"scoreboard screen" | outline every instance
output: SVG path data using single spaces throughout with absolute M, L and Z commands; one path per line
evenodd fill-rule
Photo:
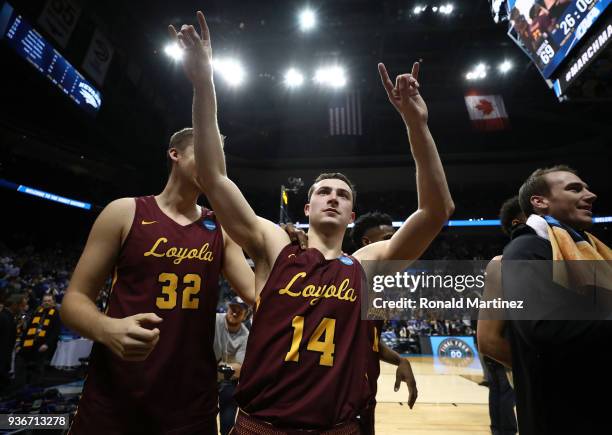
M 72 100 L 76 104 L 90 114 L 96 114 L 100 108 L 102 101 L 100 92 L 88 81 L 38 32 L 20 15 L 14 12 L 12 7 L 8 3 L 4 3 L 0 12 L 0 30 L 4 39 L 13 50 L 21 57 L 28 62 Z
M 508 17 L 510 21 L 510 35 L 530 57 L 536 65 L 545 79 L 549 79 L 572 50 L 603 13 L 610 4 L 612 0 L 508 0 Z

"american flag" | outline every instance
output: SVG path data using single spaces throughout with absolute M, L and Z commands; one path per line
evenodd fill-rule
M 339 96 L 330 102 L 329 109 L 329 133 L 331 136 L 350 135 L 362 135 L 362 125 L 360 92 L 354 91 Z

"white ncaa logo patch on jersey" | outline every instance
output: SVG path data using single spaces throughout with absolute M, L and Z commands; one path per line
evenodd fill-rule
M 350 266 L 354 264 L 353 260 L 350 257 L 346 256 L 342 255 L 344 256 L 339 257 L 339 260 L 344 264 L 348 266 Z
M 212 231 L 216 230 L 217 226 L 215 222 L 209 219 L 205 219 L 203 222 L 203 225 L 207 230 Z

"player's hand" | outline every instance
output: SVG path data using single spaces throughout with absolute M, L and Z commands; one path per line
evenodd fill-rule
M 302 230 L 296 227 L 291 223 L 286 224 L 280 224 L 281 228 L 287 233 L 290 238 L 291 242 L 293 243 L 297 241 L 299 243 L 300 249 L 308 249 L 308 235 Z
M 43 344 L 39 347 L 38 352 L 43 353 L 48 350 L 48 346 L 47 344 Z
M 409 392 L 408 403 L 409 408 L 412 409 L 418 397 L 418 393 L 416 383 L 410 362 L 405 358 L 401 358 L 401 359 L 396 371 L 396 379 L 394 387 L 395 392 L 399 391 L 401 382 L 405 382 L 407 384 Z
M 197 14 L 200 30 L 200 34 L 197 33 L 193 25 L 183 25 L 178 33 L 172 25 L 168 25 L 168 31 L 171 37 L 179 46 L 183 51 L 182 67 L 185 73 L 194 86 L 212 78 L 212 50 L 209 30 L 206 21 L 202 12 L 198 10 Z
M 419 93 L 419 86 L 418 78 L 420 66 L 420 62 L 414 62 L 411 74 L 403 74 L 397 76 L 394 85 L 389 76 L 385 66 L 382 62 L 378 64 L 378 68 L 382 83 L 387 93 L 389 100 L 398 111 L 406 124 L 421 122 L 427 123 L 428 117 L 428 110 L 426 105 Z
M 158 328 L 150 329 L 143 327 L 143 325 L 158 324 L 163 320 L 154 313 L 142 313 L 120 319 L 108 318 L 103 328 L 103 335 L 101 342 L 111 350 L 116 355 L 122 359 L 128 361 L 141 361 L 145 360 L 154 348 L 159 340 L 160 331 Z

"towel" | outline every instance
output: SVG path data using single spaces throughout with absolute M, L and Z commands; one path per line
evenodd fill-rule
M 567 226 L 550 216 L 543 217 L 533 214 L 528 219 L 526 224 L 532 228 L 538 236 L 548 240 L 552 247 L 553 273 L 553 280 L 564 287 L 578 290 L 590 287 L 604 288 L 612 291 L 612 250 L 589 232 L 584 232 L 584 235 Z M 575 260 L 589 260 L 585 263 L 580 263 Z

